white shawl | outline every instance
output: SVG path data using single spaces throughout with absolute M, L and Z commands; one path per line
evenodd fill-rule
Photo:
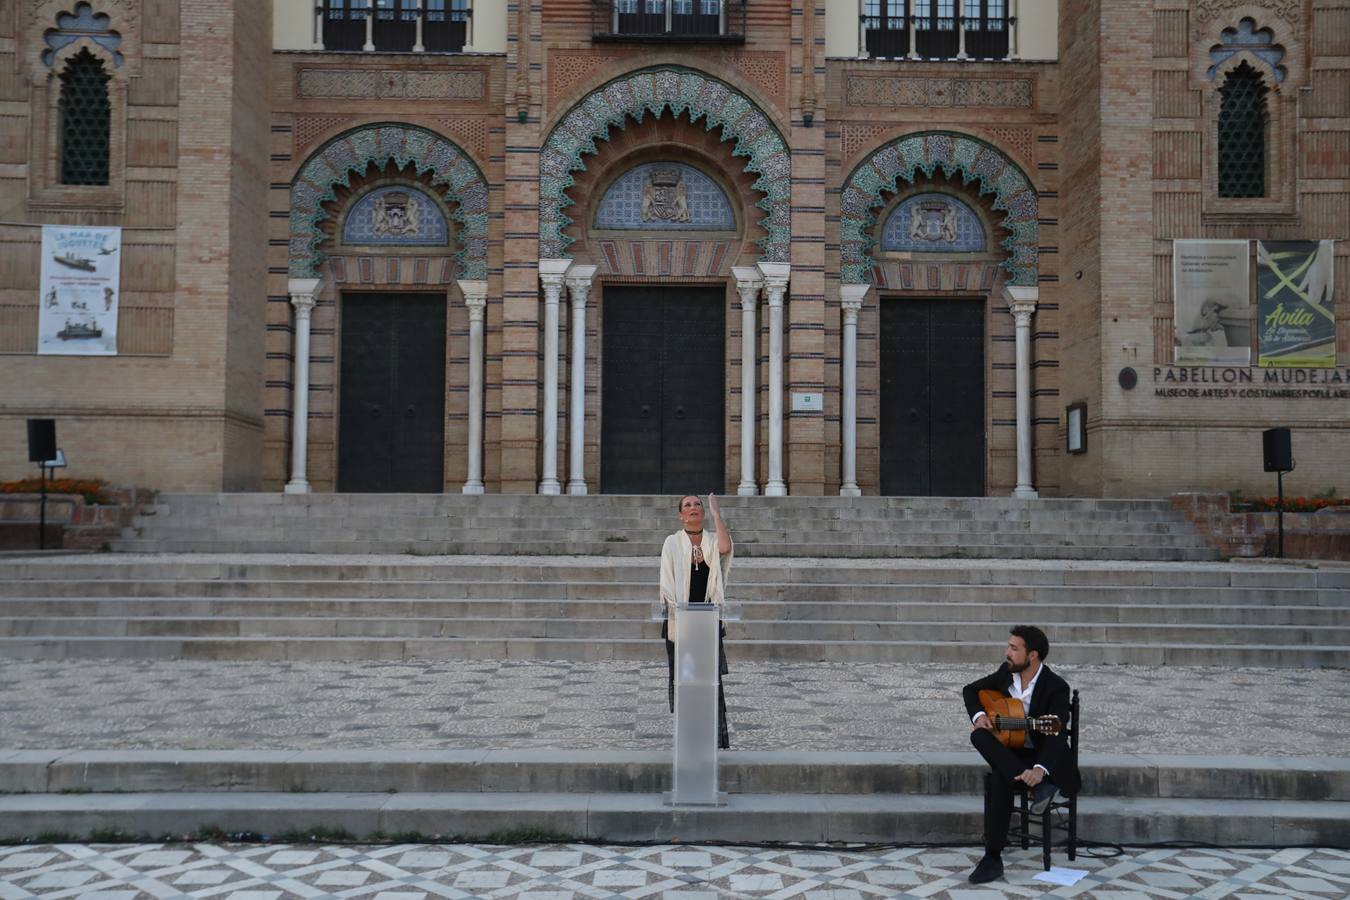
M 688 601 L 690 571 L 692 564 L 692 545 L 682 529 L 666 538 L 662 549 L 660 573 L 660 595 L 668 616 L 668 638 L 672 641 L 676 640 L 677 624 L 676 603 Z M 725 585 L 733 554 L 734 547 L 725 554 L 719 553 L 716 533 L 705 528 L 701 542 L 703 556 L 709 567 L 706 600 L 720 605 L 724 600 Z

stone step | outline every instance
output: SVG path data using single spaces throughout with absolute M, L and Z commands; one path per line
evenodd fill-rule
M 212 618 L 323 617 L 390 620 L 505 619 L 535 619 L 646 620 L 654 612 L 650 601 L 625 599 L 441 599 L 193 598 L 123 598 L 82 599 L 44 598 L 0 599 L 0 616 L 11 618 Z M 1061 624 L 1194 625 L 1343 627 L 1350 599 L 1338 594 L 1341 604 L 1317 606 L 1267 605 L 1188 605 L 1134 602 L 1128 604 L 1056 602 L 939 602 L 907 601 L 867 603 L 843 601 L 745 601 L 740 605 L 743 622 L 812 622 L 821 620 L 865 623 L 1018 621 L 1036 620 Z
M 199 581 L 440 583 L 541 582 L 649 584 L 658 565 L 655 553 L 642 558 L 477 556 L 473 557 L 349 556 L 197 553 L 174 555 L 72 555 L 0 559 L 0 584 L 23 581 L 68 582 L 119 581 Z M 1010 587 L 1107 587 L 1291 589 L 1350 589 L 1350 565 L 1326 562 L 1302 565 L 1094 561 L 987 560 L 975 566 L 956 560 L 884 560 L 742 559 L 738 552 L 732 575 L 737 585 L 807 585 L 830 586 L 913 585 L 964 585 Z
M 673 809 L 663 804 L 661 794 L 451 793 L 171 793 L 27 794 L 0 796 L 0 840 L 17 841 L 55 832 L 86 840 L 101 829 L 148 836 L 181 834 L 207 828 L 271 835 L 310 828 L 340 829 L 359 839 L 416 832 L 429 837 L 477 837 L 524 828 L 598 842 L 744 841 L 749 834 L 759 841 L 858 841 L 977 844 L 982 832 L 982 800 L 977 796 L 731 794 L 725 806 Z M 1343 846 L 1350 823 L 1350 804 L 1339 802 L 1111 798 L 1083 798 L 1079 810 L 1079 840 L 1116 844 L 1187 840 L 1226 846 Z
M 533 638 L 653 641 L 659 638 L 659 623 L 641 620 L 564 618 L 367 618 L 266 616 L 252 618 L 174 617 L 29 618 L 0 616 L 0 637 L 55 639 L 67 637 L 245 637 L 422 638 L 474 638 L 483 640 Z M 881 642 L 922 641 L 999 643 L 1006 632 L 1006 617 L 988 623 L 952 618 L 939 621 L 743 621 L 728 624 L 728 645 L 744 641 L 777 642 Z M 1096 644 L 1268 644 L 1274 647 L 1350 646 L 1350 627 L 1255 626 L 1176 624 L 1067 624 L 1057 621 L 1052 630 L 1055 643 Z
M 466 750 L 332 751 L 246 750 L 224 751 L 143 750 L 73 751 L 45 750 L 0 750 L 0 793 L 215 792 L 453 792 L 656 793 L 670 789 L 671 755 L 668 751 L 470 749 Z M 1084 753 L 1080 762 L 1086 797 L 1174 798 L 1282 801 L 1350 801 L 1350 759 L 1339 757 L 1262 757 Z M 812 753 L 769 751 L 727 751 L 720 754 L 720 785 L 732 794 L 868 795 L 940 796 L 981 793 L 986 766 L 975 752 L 868 752 Z
M 147 538 L 122 538 L 110 542 L 113 551 L 129 553 L 188 553 L 207 552 L 227 554 L 275 553 L 452 555 L 508 555 L 532 557 L 579 555 L 610 557 L 653 557 L 652 545 L 625 541 L 578 544 L 568 540 L 508 541 L 280 539 L 276 540 L 186 540 Z M 802 557 L 841 559 L 903 559 L 907 558 L 974 559 L 1004 559 L 1014 552 L 1017 558 L 1060 560 L 1210 561 L 1220 558 L 1217 551 L 1197 546 L 1142 547 L 1094 544 L 988 544 L 962 540 L 947 544 L 860 544 L 853 542 L 769 543 L 739 547 L 738 556 L 754 558 Z
M 650 660 L 661 656 L 660 644 L 655 640 L 531 637 L 514 638 L 244 637 L 31 637 L 0 637 L 0 658 L 50 660 L 93 658 L 220 660 L 330 660 L 440 658 L 598 660 Z M 1285 668 L 1343 667 L 1350 656 L 1350 646 L 1289 646 L 1221 644 L 1179 644 L 1075 643 L 1055 642 L 1055 657 L 1063 663 L 1192 666 L 1267 666 Z M 989 641 L 832 641 L 811 639 L 799 641 L 728 640 L 729 656 L 746 661 L 945 663 L 980 663 L 988 661 Z
M 0 602 L 122 599 L 268 599 L 323 602 L 372 600 L 410 601 L 504 601 L 639 602 L 651 604 L 657 592 L 651 580 L 627 582 L 549 581 L 484 581 L 268 580 L 110 579 L 95 580 L 0 580 Z M 763 584 L 737 579 L 731 590 L 732 598 L 747 603 L 780 603 L 788 607 L 829 609 L 843 603 L 875 605 L 881 609 L 901 607 L 905 603 L 983 604 L 999 608 L 1018 603 L 1043 605 L 1181 606 L 1270 607 L 1294 606 L 1338 608 L 1350 605 L 1350 588 L 1151 587 L 972 584 Z M 884 614 L 868 618 L 894 618 Z

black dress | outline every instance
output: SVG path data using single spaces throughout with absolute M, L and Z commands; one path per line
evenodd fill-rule
M 721 676 L 729 671 L 726 660 L 724 646 L 725 626 L 721 625 L 719 631 L 718 726 L 718 744 L 720 749 L 730 749 L 729 733 L 727 725 L 726 704 Z M 705 560 L 691 565 L 689 602 L 706 602 L 707 583 L 710 570 Z M 674 682 L 674 671 L 675 643 L 668 638 L 668 622 L 663 622 L 661 635 L 665 641 L 668 665 L 668 699 L 670 711 L 674 712 L 675 687 Z

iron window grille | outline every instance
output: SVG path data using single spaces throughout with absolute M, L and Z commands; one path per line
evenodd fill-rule
M 746 0 L 593 0 L 593 40 L 600 41 L 700 42 L 743 43 L 745 39 Z
M 1220 89 L 1220 106 L 1217 127 L 1218 161 L 1218 195 L 1222 198 L 1257 198 L 1266 196 L 1265 173 L 1265 149 L 1267 124 L 1266 97 L 1268 90 L 1259 73 L 1243 61 L 1229 73 Z
M 907 10 L 907 0 L 864 0 L 863 22 L 865 41 L 865 48 L 869 56 L 876 58 L 896 58 L 908 56 L 910 49 Z
M 109 185 L 109 153 L 111 114 L 108 86 L 110 75 L 105 72 L 102 61 L 85 49 L 72 57 L 60 75 L 61 89 L 59 104 L 59 148 L 61 183 L 68 185 Z
M 913 0 L 915 7 L 915 36 L 916 52 L 920 57 L 930 59 L 956 58 L 959 50 L 959 34 L 956 13 L 956 0 Z
M 1007 0 L 964 0 L 965 51 L 968 57 L 976 59 L 1003 59 L 1008 56 L 1010 30 Z
M 419 18 L 421 23 L 421 50 L 433 52 L 460 52 L 468 40 L 469 0 L 373 0 L 326 0 L 315 9 L 322 21 L 322 37 L 325 50 L 352 51 L 372 50 L 380 52 L 411 52 L 419 49 L 417 43 Z

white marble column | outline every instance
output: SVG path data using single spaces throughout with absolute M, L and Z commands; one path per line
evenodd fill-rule
M 1008 21 L 1009 39 L 1008 60 L 1019 60 L 1018 41 L 1019 0 L 1009 0 L 1009 17 Z
M 756 267 L 733 267 L 732 271 L 741 303 L 742 317 L 741 336 L 742 361 L 741 372 L 741 478 L 737 491 L 738 496 L 755 496 L 758 491 L 755 478 L 757 435 L 756 411 L 758 338 L 756 328 L 756 309 L 763 278 Z
M 459 285 L 469 312 L 469 400 L 467 445 L 468 459 L 466 479 L 461 492 L 467 495 L 480 495 L 484 493 L 483 476 L 484 343 L 484 325 L 488 286 L 486 281 L 459 280 Z
M 842 284 L 841 289 L 841 306 L 843 314 L 841 392 L 841 429 L 842 447 L 840 496 L 861 496 L 861 490 L 857 484 L 856 469 L 857 425 L 857 323 L 859 311 L 871 286 L 867 284 Z
M 570 401 L 569 405 L 569 478 L 567 489 L 568 495 L 584 495 L 588 493 L 584 475 L 585 372 L 586 354 L 586 306 L 588 295 L 596 269 L 595 265 L 573 265 L 565 278 L 572 304 Z
M 567 271 L 571 264 L 571 259 L 540 259 L 539 264 L 540 279 L 545 293 L 544 320 L 544 395 L 542 417 L 543 444 L 542 453 L 542 475 L 537 492 L 546 495 L 560 495 L 561 487 L 557 474 L 558 425 L 559 305 Z
M 968 59 L 966 48 L 966 19 L 965 15 L 966 11 L 965 7 L 969 0 L 956 0 L 955 10 L 958 33 L 958 50 L 957 59 L 962 60 Z M 977 14 L 979 9 L 977 2 L 976 7 Z
M 311 316 L 320 279 L 291 279 L 288 283 L 290 301 L 295 311 L 295 324 L 293 386 L 291 477 L 284 487 L 284 493 L 302 494 L 309 493 L 311 489 L 307 476 L 308 405 L 311 331 Z
M 784 429 L 784 308 L 790 271 L 790 264 L 759 262 L 757 266 L 764 280 L 769 310 L 768 435 L 768 476 L 764 489 L 764 496 L 786 496 L 788 492 L 783 473 Z
M 1012 496 L 1020 498 L 1034 498 L 1039 497 L 1033 482 L 1034 449 L 1032 421 L 1032 321 L 1037 304 L 1039 289 L 1034 287 L 1004 285 L 1003 292 L 1015 321 L 1016 351 L 1016 407 L 1017 483 Z

